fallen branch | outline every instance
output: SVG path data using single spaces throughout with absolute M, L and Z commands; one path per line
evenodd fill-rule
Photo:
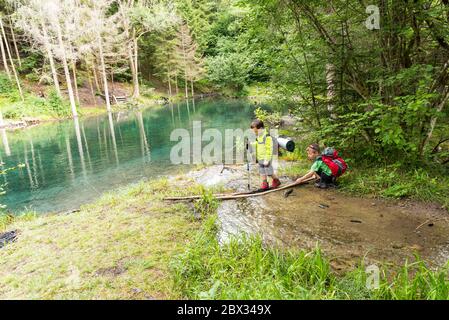
M 428 223 L 434 223 L 441 220 L 447 220 L 444 218 L 438 218 L 432 219 L 433 218 L 429 219 L 428 219 L 424 222 L 415 228 L 415 232 L 416 231 L 423 226 Z
M 314 177 L 299 183 L 295 182 L 291 183 L 281 187 L 274 189 L 270 189 L 266 191 L 260 192 L 255 191 L 245 192 L 241 192 L 226 194 L 214 194 L 213 196 L 218 200 L 231 200 L 251 197 L 262 196 L 267 194 L 284 190 L 295 187 L 304 184 L 316 179 Z M 204 196 L 200 195 L 193 195 L 195 196 L 175 197 L 169 197 L 163 199 L 169 201 L 191 201 L 200 199 Z

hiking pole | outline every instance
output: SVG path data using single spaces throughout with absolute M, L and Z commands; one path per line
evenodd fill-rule
M 249 141 L 247 137 L 245 139 L 246 144 L 246 148 L 247 154 L 246 159 L 247 171 L 248 183 L 247 188 L 248 186 L 248 190 L 251 190 L 251 182 L 250 167 L 249 158 L 250 154 L 249 145 Z

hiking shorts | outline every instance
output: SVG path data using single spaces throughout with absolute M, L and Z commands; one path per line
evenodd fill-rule
M 263 175 L 270 176 L 274 175 L 274 169 L 272 165 L 271 160 L 268 165 L 269 166 L 264 166 L 262 162 L 259 162 L 259 171 L 260 175 Z

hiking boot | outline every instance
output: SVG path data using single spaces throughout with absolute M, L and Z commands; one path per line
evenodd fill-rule
M 271 188 L 275 189 L 279 187 L 281 184 L 280 180 L 278 179 L 273 179 L 272 183 Z
M 316 183 L 315 186 L 316 187 L 322 189 L 326 189 L 330 187 L 330 185 L 326 183 L 322 182 L 318 182 L 320 183 Z
M 268 182 L 267 181 L 263 181 L 261 185 L 261 190 L 268 190 L 269 188 Z

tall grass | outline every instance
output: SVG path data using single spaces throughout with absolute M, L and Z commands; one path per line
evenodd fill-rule
M 216 214 L 210 214 L 205 217 L 202 228 L 198 233 L 194 241 L 187 246 L 186 250 L 172 261 L 171 268 L 174 279 L 175 289 L 180 291 L 183 297 L 191 299 L 449 299 L 449 265 L 438 271 L 432 271 L 418 257 L 416 262 L 397 268 L 390 269 L 380 266 L 379 285 L 368 290 L 367 282 L 369 274 L 363 264 L 354 270 L 342 276 L 332 272 L 330 265 L 318 246 L 310 252 L 299 250 L 286 250 L 265 246 L 260 237 L 241 237 L 232 239 L 227 243 L 220 245 L 217 236 L 218 227 Z M 213 201 L 208 197 L 203 203 Z

